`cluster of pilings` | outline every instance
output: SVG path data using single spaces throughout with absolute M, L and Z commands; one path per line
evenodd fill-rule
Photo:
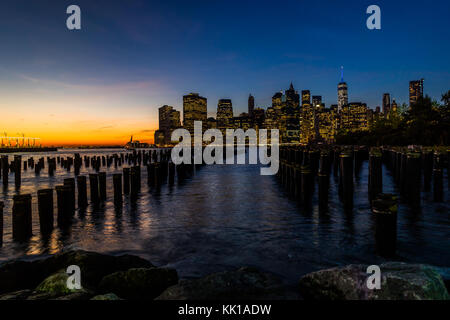
M 443 173 L 446 166 L 448 171 L 449 184 L 450 186 L 450 151 L 439 149 L 436 150 L 425 148 L 410 149 L 399 147 L 382 148 L 383 160 L 387 168 L 391 171 L 402 197 L 407 200 L 410 205 L 419 207 L 421 199 L 421 190 L 428 192 L 433 184 L 433 198 L 435 202 L 443 202 Z
M 141 169 L 144 165 L 147 169 L 147 183 L 151 190 L 156 189 L 166 183 L 173 184 L 177 175 L 177 181 L 181 182 L 192 174 L 195 169 L 193 164 L 184 164 L 176 165 L 170 161 L 170 149 L 168 150 L 152 150 L 148 152 L 136 152 L 125 154 L 115 154 L 111 156 L 94 156 L 81 158 L 79 154 L 67 158 L 57 157 L 47 159 L 49 171 L 53 174 L 58 163 L 69 172 L 72 165 L 75 169 L 75 178 L 64 178 L 63 185 L 59 185 L 52 189 L 41 189 L 37 191 L 38 213 L 41 236 L 45 237 L 51 234 L 54 228 L 54 196 L 56 192 L 56 223 L 59 228 L 66 228 L 70 226 L 76 209 L 83 210 L 90 204 L 95 207 L 108 199 L 107 189 L 108 181 L 106 172 L 99 171 L 102 166 L 107 167 L 112 165 L 119 166 L 129 163 L 130 167 L 124 167 L 122 173 L 112 173 L 113 201 L 116 206 L 121 206 L 124 195 L 129 196 L 132 200 L 137 198 L 141 189 Z M 12 217 L 12 229 L 13 240 L 21 242 L 29 239 L 32 235 L 32 194 L 21 194 L 13 196 Z M 84 163 L 86 167 L 92 166 L 96 171 L 87 175 L 80 175 L 79 169 Z M 0 202 L 0 246 L 3 238 L 3 202 Z M 21 161 L 20 157 L 15 157 L 14 164 L 14 172 L 20 172 L 18 165 Z M 35 165 L 44 168 L 39 164 L 44 161 L 42 157 Z M 2 163 L 7 162 L 8 158 L 2 158 Z M 27 163 L 35 163 L 30 159 Z M 90 191 L 88 198 L 88 182 Z M 11 169 L 10 164 L 5 167 Z
M 315 147 L 288 146 L 280 148 L 280 167 L 277 175 L 281 184 L 290 195 L 298 200 L 300 204 L 306 207 L 310 206 L 316 183 L 318 184 L 318 195 L 319 209 L 327 208 L 329 191 L 329 177 L 332 171 L 334 175 L 338 180 L 338 192 L 345 211 L 353 209 L 354 183 L 355 177 L 359 177 L 359 170 L 363 161 L 368 160 L 368 198 L 375 220 L 375 236 L 377 252 L 382 255 L 391 256 L 395 254 L 396 248 L 397 204 L 398 196 L 390 194 L 383 194 L 383 163 L 391 171 L 402 198 L 406 202 L 412 206 L 420 205 L 422 185 L 424 191 L 430 191 L 431 180 L 433 183 L 434 201 L 443 201 L 443 171 L 446 166 L 450 173 L 450 151 L 434 150 L 423 148 L 412 149 L 397 147 L 372 148 L 349 146 Z
M 300 203 L 306 207 L 311 205 L 312 197 L 314 193 L 316 180 L 318 184 L 318 192 L 319 208 L 325 208 L 328 206 L 329 184 L 330 176 L 333 167 L 334 176 L 339 176 L 339 194 L 346 208 L 351 208 L 353 204 L 353 180 L 354 174 L 363 158 L 367 158 L 367 150 L 363 148 L 320 148 L 314 149 L 303 147 L 282 147 L 280 150 L 280 167 L 277 174 L 282 185 L 285 187 L 289 194 L 296 198 Z

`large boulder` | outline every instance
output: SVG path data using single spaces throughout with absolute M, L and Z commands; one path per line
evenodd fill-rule
M 48 277 L 39 284 L 36 288 L 32 295 L 27 298 L 30 300 L 48 299 L 67 300 L 86 300 L 93 296 L 93 295 L 90 291 L 83 288 L 79 289 L 69 289 L 67 286 L 68 274 L 64 271 L 66 270 L 62 270 Z
M 101 282 L 99 288 L 100 292 L 113 292 L 119 296 L 126 299 L 153 299 L 162 293 L 167 288 L 177 283 L 178 281 L 178 276 L 175 269 L 165 268 L 133 268 L 126 271 L 122 271 L 113 273 L 104 277 Z
M 47 293 L 53 296 L 59 296 L 76 292 L 79 290 L 75 289 L 68 289 L 67 284 L 68 274 L 63 270 L 59 271 L 59 272 L 52 275 L 48 277 L 39 284 L 35 289 L 35 293 Z
M 391 262 L 380 265 L 381 275 L 381 288 L 372 290 L 367 288 L 367 280 L 370 275 L 366 272 L 368 265 L 351 265 L 323 270 L 311 273 L 304 276 L 300 279 L 300 292 L 305 299 L 324 300 L 432 300 L 445 300 L 449 299 L 449 295 L 440 275 L 433 267 L 419 264 L 411 264 L 396 262 Z
M 78 265 L 81 270 L 81 281 L 83 287 L 96 287 L 102 278 L 106 275 L 117 271 L 126 270 L 130 268 L 149 268 L 154 266 L 150 262 L 139 257 L 131 255 L 116 256 L 79 250 L 60 253 L 44 259 L 30 261 L 13 260 L 0 266 L 0 293 L 16 291 L 22 289 L 31 289 L 35 287 L 46 278 L 62 269 L 64 270 L 71 265 Z
M 247 267 L 243 267 L 237 270 L 222 272 L 209 275 L 203 278 L 190 280 L 181 280 L 178 285 L 173 286 L 164 291 L 157 299 L 160 300 L 227 300 L 231 299 L 235 300 L 250 299 L 256 300 L 267 299 L 274 299 L 278 300 L 285 299 L 297 299 L 298 295 L 284 286 L 278 278 L 273 275 L 262 272 L 254 268 Z

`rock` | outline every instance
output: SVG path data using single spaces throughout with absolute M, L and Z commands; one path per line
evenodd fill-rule
M 419 264 L 411 264 L 396 262 L 391 262 L 380 265 L 381 273 L 381 289 L 377 290 L 371 290 L 367 288 L 366 282 L 369 275 L 366 273 L 367 265 L 353 265 L 317 271 L 306 275 L 300 279 L 300 292 L 305 299 L 324 300 L 440 300 L 446 300 L 450 298 L 440 275 L 433 267 Z
M 47 258 L 33 261 L 28 261 L 14 260 L 6 263 L 0 266 L 0 293 L 16 291 L 22 289 L 30 289 L 35 287 L 46 278 L 59 270 L 64 269 L 71 265 L 78 265 L 81 270 L 81 279 L 83 287 L 96 287 L 100 281 L 105 275 L 118 271 L 126 270 L 130 268 L 149 268 L 154 266 L 150 262 L 139 257 L 130 255 L 115 256 L 79 250 L 74 250 L 57 254 Z
M 38 285 L 33 294 L 29 299 L 37 300 L 44 299 L 69 300 L 88 300 L 92 295 L 90 292 L 83 288 L 79 289 L 68 289 L 67 284 L 68 275 L 65 270 L 61 270 L 61 271 L 52 275 L 48 277 L 42 282 Z
M 99 288 L 101 292 L 115 292 L 121 297 L 127 299 L 153 299 L 163 292 L 167 288 L 177 283 L 178 281 L 178 276 L 175 269 L 165 268 L 133 268 L 126 271 L 122 271 L 113 273 L 104 277 L 101 282 Z
M 234 271 L 229 271 L 212 274 L 200 279 L 186 280 L 180 281 L 178 285 L 173 286 L 164 291 L 156 300 L 227 300 L 231 299 L 236 300 L 251 299 L 256 300 L 271 299 L 275 300 L 288 299 L 298 299 L 298 294 L 286 288 L 278 278 L 273 275 L 262 272 L 254 268 L 244 267 Z
M 69 289 L 67 286 L 67 281 L 68 277 L 67 273 L 63 270 L 59 271 L 59 272 L 52 275 L 48 277 L 36 287 L 35 292 L 39 294 L 45 293 L 49 294 L 53 296 L 58 296 L 75 292 L 78 290 L 74 289 Z
M 25 290 L 21 290 L 5 294 L 1 295 L 0 296 L 0 300 L 25 300 L 32 292 L 32 290 L 26 289 Z
M 90 299 L 93 300 L 123 300 L 116 295 L 117 294 L 111 293 L 107 293 L 109 294 L 97 295 Z

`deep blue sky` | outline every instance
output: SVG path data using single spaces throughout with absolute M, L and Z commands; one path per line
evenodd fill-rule
M 22 102 L 29 104 L 42 98 L 39 92 L 46 91 L 46 101 L 55 106 L 64 101 L 76 101 L 77 105 L 88 104 L 92 114 L 117 113 L 126 110 L 142 117 L 156 117 L 157 107 L 167 103 L 182 111 L 182 94 L 197 92 L 208 98 L 208 111 L 213 115 L 219 98 L 232 98 L 236 114 L 246 110 L 248 93 L 255 95 L 257 106 L 268 107 L 274 92 L 287 88 L 292 80 L 297 90 L 309 89 L 313 95 L 322 95 L 327 106 L 337 102 L 336 88 L 340 75 L 340 65 L 345 66 L 345 79 L 349 86 L 350 101 L 364 101 L 372 108 L 381 104 L 382 94 L 387 91 L 400 103 L 408 101 L 408 81 L 425 77 L 425 92 L 438 100 L 442 93 L 450 89 L 450 1 L 364 1 L 281 1 L 141 1 L 82 0 L 60 1 L 1 0 L 0 9 L 0 95 L 9 101 L 20 95 Z M 70 4 L 80 5 L 82 12 L 82 31 L 70 31 L 65 28 L 66 8 Z M 371 3 L 381 6 L 382 30 L 371 31 L 366 28 L 366 9 Z

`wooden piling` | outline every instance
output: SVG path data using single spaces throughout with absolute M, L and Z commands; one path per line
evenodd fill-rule
M 53 189 L 42 189 L 37 191 L 38 199 L 38 210 L 40 225 L 40 230 L 43 235 L 48 235 L 52 232 L 54 223 L 54 212 L 53 193 Z
M 397 196 L 390 194 L 380 194 L 376 199 L 372 201 L 372 210 L 375 220 L 375 234 L 376 250 L 380 255 L 388 257 L 394 256 L 396 252 L 397 230 L 397 213 L 398 209 L 397 204 Z
M 9 169 L 9 162 L 7 154 L 6 156 L 1 156 L 2 166 L 2 173 L 3 185 L 6 186 L 8 185 Z
M 71 221 L 73 213 L 73 209 L 71 203 L 71 194 L 72 190 L 70 185 L 63 185 L 61 186 L 56 186 L 55 188 L 57 196 L 57 223 L 59 227 L 65 227 L 69 225 Z
M 98 174 L 89 174 L 90 188 L 90 193 L 91 199 L 90 199 L 92 203 L 98 203 L 99 199 L 99 187 Z
M 68 208 L 71 210 L 75 210 L 75 179 L 73 178 L 67 178 L 63 180 L 63 184 L 66 186 L 68 186 L 70 191 L 70 195 L 68 199 L 69 203 L 68 204 Z
M 329 185 L 329 177 L 327 174 L 319 172 L 318 175 L 319 191 L 318 189 L 319 197 L 319 208 L 326 208 L 328 205 Z
M 343 153 L 339 155 L 340 161 L 340 184 L 344 206 L 347 208 L 351 208 L 353 205 L 353 161 L 352 156 L 348 153 Z
M 130 168 L 123 168 L 123 191 L 126 195 L 130 193 Z
M 20 187 L 21 183 L 21 175 L 22 157 L 19 155 L 15 155 L 14 158 L 14 169 L 15 181 L 15 185 L 16 187 Z
M 13 227 L 13 239 L 20 242 L 28 240 L 32 235 L 32 196 L 29 194 L 24 194 L 22 195 L 15 195 L 13 198 L 12 223 Z
M 421 161 L 421 155 L 418 153 L 407 153 L 406 174 L 405 181 L 406 196 L 410 204 L 418 205 L 420 203 L 420 199 L 421 167 L 420 165 Z

